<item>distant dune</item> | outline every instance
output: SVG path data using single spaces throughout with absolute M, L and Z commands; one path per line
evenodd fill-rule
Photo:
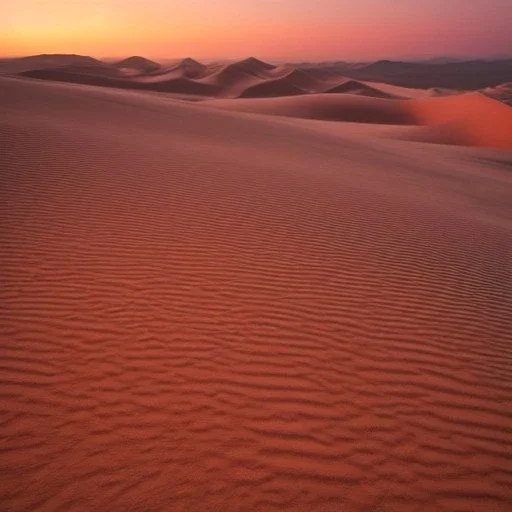
M 403 134 L 410 133 L 413 140 L 505 148 L 510 147 L 510 110 L 491 101 L 485 102 L 481 95 L 468 96 L 466 91 L 437 86 L 424 89 L 381 82 L 348 78 L 339 72 L 350 69 L 352 74 L 372 71 L 374 77 L 380 72 L 430 69 L 433 74 L 441 64 L 446 74 L 449 65 L 466 74 L 478 64 L 457 62 L 431 63 L 401 63 L 382 61 L 370 64 L 326 63 L 308 67 L 276 66 L 252 57 L 235 62 L 204 64 L 189 57 L 167 62 L 164 66 L 140 56 L 133 56 L 114 63 L 105 63 L 89 57 L 74 55 L 40 55 L 19 59 L 13 59 L 0 62 L 0 74 L 12 74 L 32 78 L 106 87 L 165 93 L 183 99 L 206 100 L 205 105 L 224 109 L 308 119 L 347 122 L 396 125 L 425 126 L 430 128 L 397 131 L 401 138 L 409 138 Z M 509 82 L 482 89 L 482 94 L 503 104 L 512 103 Z M 402 103 L 401 100 L 426 100 L 445 97 L 455 98 L 437 103 Z M 505 74 L 508 61 L 500 61 L 501 68 L 495 61 L 490 69 L 500 68 Z M 251 101 L 266 98 L 270 101 Z M 383 103 L 374 100 L 388 100 Z
M 475 90 L 512 81 L 512 59 L 502 59 L 487 61 L 481 60 L 446 62 L 402 62 L 383 60 L 375 62 L 354 64 L 344 62 L 300 64 L 297 66 L 310 72 L 314 70 L 347 76 L 357 80 L 383 82 L 401 86 L 427 89 L 437 87 L 459 90 Z
M 90 66 L 97 65 L 103 68 L 104 63 L 91 57 L 71 54 L 69 55 L 50 54 L 50 55 L 43 54 L 12 59 L 7 59 L 0 63 L 0 74 L 15 74 L 27 71 L 41 69 L 49 69 L 72 65 L 81 66 Z
M 160 64 L 142 57 L 138 56 L 133 56 L 114 63 L 114 66 L 121 69 L 129 69 L 134 70 L 141 73 L 148 73 L 156 71 L 160 69 Z
M 191 58 L 186 58 L 170 63 L 170 65 L 161 72 L 173 72 L 187 78 L 199 78 L 205 70 L 205 65 Z
M 235 63 L 236 67 L 241 70 L 253 74 L 263 74 L 275 68 L 276 66 L 262 61 L 258 59 L 253 57 L 248 58 Z
M 241 98 L 259 98 L 272 97 L 289 96 L 302 95 L 307 93 L 307 92 L 291 82 L 286 76 L 281 78 L 273 79 L 269 79 L 260 83 L 248 87 L 238 96 Z
M 482 93 L 497 100 L 509 105 L 512 106 L 512 82 L 508 83 L 501 84 L 495 87 L 491 87 L 483 89 Z
M 304 71 L 292 68 L 281 66 L 268 72 L 269 77 L 276 79 L 279 79 L 288 83 L 305 91 L 314 93 L 321 92 L 329 85 L 327 84 Z
M 72 68 L 61 68 L 27 71 L 20 74 L 23 76 L 41 79 L 82 84 L 125 89 L 135 89 L 160 92 L 196 95 L 214 96 L 219 92 L 219 88 L 212 85 L 191 80 L 175 74 L 152 75 L 141 77 L 127 77 L 123 75 L 106 73 L 103 70 L 98 73 L 83 72 L 83 70 L 78 71 Z
M 359 94 L 363 96 L 377 97 L 386 98 L 397 98 L 397 96 L 392 95 L 369 85 L 365 83 L 352 80 L 347 80 L 347 81 L 326 90 L 325 93 L 344 93 Z
M 439 141 L 491 145 L 510 143 L 510 107 L 479 94 L 399 100 L 344 94 L 305 94 L 297 97 L 184 101 L 169 95 L 16 77 L 0 77 L 0 259 L 1 449 L 0 509 L 13 512 L 173 512 L 177 511 L 268 512 L 507 512 L 512 502 L 511 441 L 512 397 L 512 283 L 511 278 L 512 202 L 512 151 L 421 143 Z M 168 88 L 217 87 L 181 76 L 161 83 Z M 269 73 L 258 64 L 254 73 Z

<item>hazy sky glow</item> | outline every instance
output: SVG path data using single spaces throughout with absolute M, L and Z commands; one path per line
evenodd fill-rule
M 253 55 L 263 58 L 293 60 L 344 59 L 349 60 L 440 56 L 481 56 L 510 53 L 512 46 L 512 0 L 217 0 L 0 0 L 0 54 L 7 56 L 40 53 L 77 53 L 95 56 L 122 56 L 137 54 L 155 58 L 191 56 L 204 59 L 235 58 Z

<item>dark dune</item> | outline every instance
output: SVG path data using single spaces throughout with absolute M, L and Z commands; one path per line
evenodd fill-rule
M 285 66 L 280 66 L 268 72 L 269 77 L 276 79 L 280 79 L 305 91 L 315 93 L 322 92 L 329 85 L 305 71 Z
M 139 56 L 133 56 L 115 63 L 114 66 L 118 68 L 122 68 L 131 69 L 138 71 L 142 73 L 148 73 L 156 71 L 160 69 L 161 65 L 158 63 Z
M 242 82 L 252 81 L 256 78 L 258 81 L 262 79 L 253 73 L 244 69 L 242 66 L 238 66 L 235 62 L 235 64 L 228 64 L 218 69 L 214 69 L 209 73 L 205 73 L 200 80 L 204 83 L 210 83 L 224 87 L 232 87 Z
M 361 82 L 353 80 L 347 80 L 347 81 L 328 89 L 323 92 L 328 93 L 344 93 L 359 94 L 363 96 L 367 96 L 385 98 L 395 98 L 397 97 L 382 91 L 376 88 Z
M 160 72 L 170 72 L 172 71 L 186 78 L 193 78 L 191 79 L 199 78 L 203 73 L 205 69 L 205 65 L 201 63 L 194 59 L 187 57 L 174 62 L 169 63 L 165 68 L 161 68 Z
M 383 82 L 407 87 L 430 88 L 438 87 L 451 89 L 474 90 L 497 85 L 506 82 L 512 81 L 512 59 L 504 59 L 500 60 L 486 61 L 481 60 L 460 62 L 427 63 L 423 62 L 398 62 L 385 60 L 367 64 L 354 65 L 345 63 L 306 64 L 297 67 L 303 69 L 315 69 L 317 73 L 322 70 L 360 80 Z
M 175 77 L 171 78 L 165 77 L 159 80 L 144 81 L 127 77 L 111 76 L 100 73 L 87 73 L 70 71 L 64 68 L 56 69 L 34 70 L 21 73 L 21 75 L 31 78 L 98 86 L 119 88 L 124 89 L 134 89 L 161 92 L 197 95 L 215 96 L 219 92 L 219 88 L 213 85 L 202 83 L 181 77 Z
M 249 57 L 234 64 L 237 68 L 248 73 L 257 74 L 261 74 L 271 70 L 276 68 L 276 66 L 262 61 L 258 59 L 253 57 Z
M 239 96 L 241 98 L 261 98 L 285 96 L 293 96 L 307 94 L 307 91 L 295 85 L 285 77 L 282 78 L 270 79 L 246 88 Z
M 414 118 L 407 110 L 403 108 L 401 102 L 395 100 L 367 97 L 351 94 L 303 94 L 292 97 L 271 97 L 263 98 L 259 96 L 235 99 L 219 99 L 206 101 L 205 105 L 217 108 L 246 112 L 316 120 L 350 122 L 375 124 L 412 125 L 416 124 Z
M 0 74 L 14 74 L 36 69 L 44 69 L 57 68 L 70 65 L 85 66 L 98 66 L 102 67 L 106 64 L 92 57 L 72 54 L 42 54 L 18 58 L 6 59 L 0 63 Z

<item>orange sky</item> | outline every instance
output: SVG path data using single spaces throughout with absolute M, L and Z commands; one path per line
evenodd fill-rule
M 191 56 L 204 59 L 233 58 L 255 55 L 262 58 L 295 60 L 318 59 L 365 59 L 444 55 L 479 56 L 511 52 L 512 38 L 508 23 L 512 18 L 512 0 L 361 0 L 357 2 L 340 0 L 185 0 L 15 0 L 0 4 L 0 53 L 5 56 L 41 53 L 79 53 L 98 57 L 140 54 L 155 58 Z

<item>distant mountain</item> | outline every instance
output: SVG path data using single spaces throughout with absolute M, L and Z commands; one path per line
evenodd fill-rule
M 491 60 L 493 61 L 480 60 L 445 62 L 409 62 L 382 60 L 371 63 L 346 65 L 348 63 L 328 63 L 322 67 L 316 64 L 307 65 L 301 68 L 307 70 L 311 68 L 316 70 L 323 69 L 331 73 L 343 75 L 358 80 L 381 82 L 407 87 L 432 89 L 436 87 L 461 90 L 475 90 L 512 81 L 512 59 Z
M 449 57 L 436 57 L 432 58 L 423 60 L 413 60 L 413 62 L 417 62 L 429 64 L 445 64 L 459 62 L 463 61 L 464 59 Z

